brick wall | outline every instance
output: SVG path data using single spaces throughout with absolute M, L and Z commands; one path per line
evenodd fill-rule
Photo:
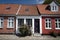
M 58 17 L 42 17 L 42 34 L 50 34 L 50 31 L 51 33 L 54 29 L 54 32 L 59 33 L 60 33 L 60 30 L 59 29 L 55 29 L 56 25 L 55 27 L 55 18 L 60 18 Z M 52 29 L 45 29 L 45 18 L 51 18 L 51 23 L 52 21 L 51 25 Z
M 16 21 L 14 16 L 14 28 L 7 28 L 7 25 L 8 21 L 7 22 L 8 17 L 6 15 L 4 18 L 3 28 L 0 28 L 0 33 L 14 33 L 15 31 L 16 25 Z

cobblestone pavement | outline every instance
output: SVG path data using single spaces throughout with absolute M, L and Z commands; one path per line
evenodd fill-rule
M 0 35 L 0 40 L 60 40 L 60 37 L 59 36 L 55 38 L 54 37 L 45 35 L 41 36 L 29 36 L 23 37 L 19 37 L 15 35 Z

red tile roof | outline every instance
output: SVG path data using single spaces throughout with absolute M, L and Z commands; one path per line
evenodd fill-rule
M 19 5 L 15 4 L 0 4 L 0 15 L 4 15 L 2 14 L 7 15 L 5 14 L 10 15 L 8 14 L 16 15 L 16 13 L 18 9 Z
M 36 16 L 42 14 L 50 14 L 48 15 L 53 14 L 58 14 L 59 16 L 60 12 L 60 5 L 59 7 L 59 11 L 55 12 L 49 11 L 51 10 L 46 10 L 46 7 L 49 6 L 45 4 L 39 5 L 35 6 L 37 5 L 21 5 L 21 7 L 19 11 L 18 10 L 19 9 L 19 5 L 17 4 L 0 4 L 0 15 L 16 15 L 17 12 L 18 11 L 18 13 L 17 15 L 25 16 Z M 38 8 L 38 9 L 37 10 L 37 8 Z
M 44 5 L 37 5 L 38 9 L 41 15 L 42 14 L 60 14 L 60 6 L 59 9 L 57 12 L 53 12 L 50 10 L 46 10 L 46 7 L 49 5 L 46 4 L 42 4 Z
M 18 15 L 25 15 L 23 16 L 27 15 L 29 16 L 32 15 L 30 16 L 35 15 L 39 15 L 36 5 L 21 5 L 21 8 Z

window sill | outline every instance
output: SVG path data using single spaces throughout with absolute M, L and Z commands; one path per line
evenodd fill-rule
M 44 28 L 47 29 L 53 29 L 51 28 Z
M 13 27 L 6 27 L 9 28 L 15 28 Z
M 60 28 L 56 28 L 54 29 L 60 30 Z
M 0 29 L 2 28 L 4 27 L 0 27 Z

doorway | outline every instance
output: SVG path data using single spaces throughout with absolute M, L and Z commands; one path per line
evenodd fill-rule
M 34 19 L 34 33 L 40 33 L 40 19 Z

